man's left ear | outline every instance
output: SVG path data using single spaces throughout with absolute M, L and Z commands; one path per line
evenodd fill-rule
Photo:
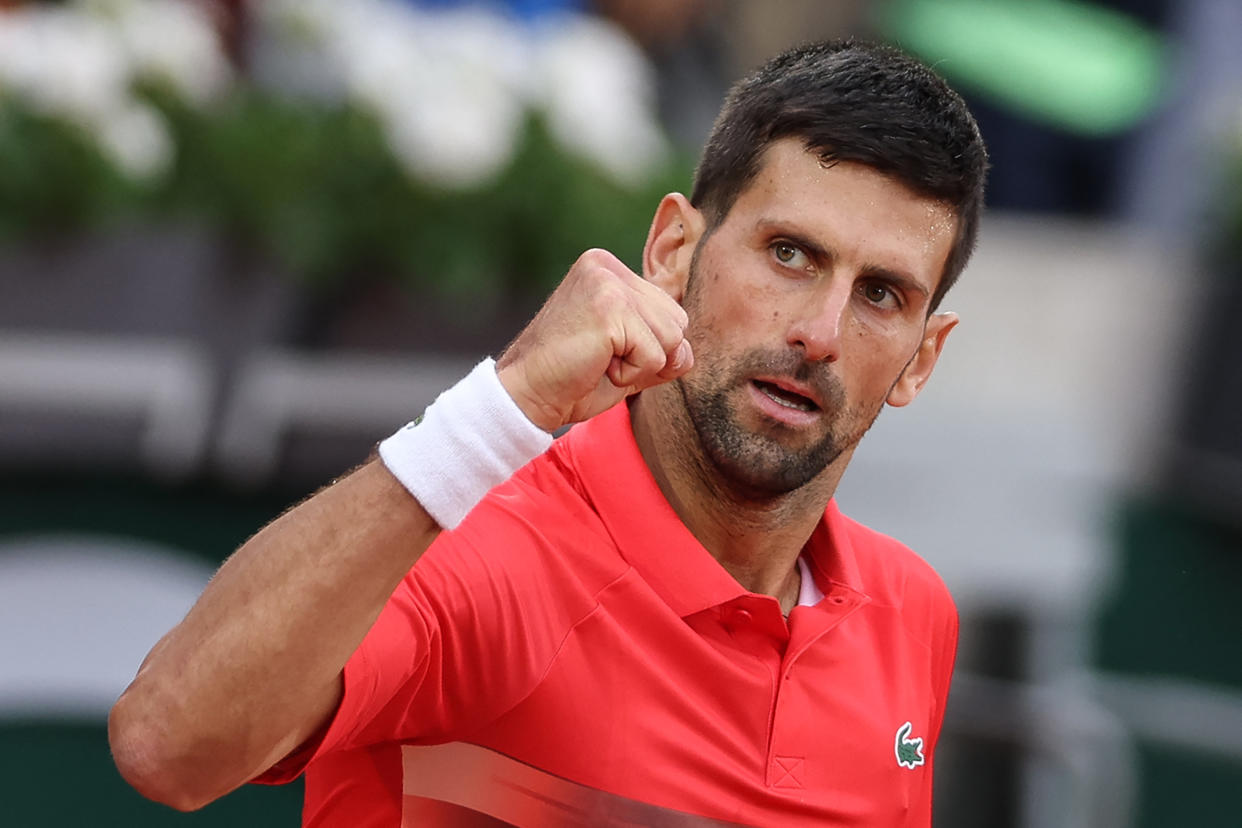
M 704 232 L 705 222 L 701 212 L 690 204 L 689 200 L 681 193 L 670 193 L 662 199 L 653 218 L 643 253 L 643 275 L 645 279 L 660 287 L 678 302 L 682 300 L 689 276 L 690 266 L 694 251 Z
M 888 404 L 895 407 L 905 406 L 914 400 L 929 378 L 942 351 L 949 333 L 959 322 L 958 316 L 953 312 L 935 313 L 929 318 L 924 331 L 924 336 L 916 352 L 889 393 L 887 400 Z

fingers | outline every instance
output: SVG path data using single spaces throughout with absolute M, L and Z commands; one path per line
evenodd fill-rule
M 679 303 L 657 286 L 640 278 L 606 250 L 589 250 L 579 258 L 539 312 L 496 362 L 502 383 L 529 419 L 547 430 L 588 418 L 619 402 L 624 396 L 683 375 L 693 364 L 693 354 L 685 334 L 689 319 Z
M 610 294 L 612 305 L 607 312 L 612 330 L 613 357 L 606 374 L 616 387 L 636 391 L 677 377 L 689 370 L 693 363 L 693 353 L 685 334 L 689 319 L 683 308 L 670 296 L 658 287 L 642 279 L 605 251 L 599 251 L 598 266 L 612 277 L 614 291 L 620 287 L 620 294 Z
M 614 355 L 606 374 L 616 387 L 636 391 L 672 379 L 688 370 L 694 359 L 689 344 L 680 328 L 663 338 L 656 334 L 654 325 L 647 321 L 649 309 L 645 312 L 636 312 L 628 319 L 622 320 L 623 332 L 614 345 Z
M 661 381 L 666 381 L 674 379 L 685 374 L 694 366 L 694 354 L 690 343 L 688 339 L 683 338 L 671 356 L 664 369 L 658 375 Z

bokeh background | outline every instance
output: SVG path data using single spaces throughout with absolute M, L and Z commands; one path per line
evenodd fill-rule
M 973 104 L 994 161 L 980 253 L 946 303 L 964 318 L 928 390 L 913 408 L 882 415 L 838 493 L 846 511 L 908 542 L 941 570 L 963 612 L 962 649 L 939 760 L 938 827 L 1141 828 L 1237 824 L 1242 760 L 1242 199 L 1242 8 L 1235 0 L 775 0 L 516 0 L 484 3 L 317 0 L 99 0 L 47 3 L 0 1 L 0 826 L 297 825 L 300 787 L 243 789 L 193 815 L 180 815 L 129 792 L 109 762 L 105 714 L 155 640 L 184 613 L 220 560 L 268 519 L 365 457 L 371 446 L 517 331 L 583 248 L 601 245 L 636 264 L 652 209 L 663 192 L 687 189 L 694 159 L 729 82 L 783 46 L 811 38 L 854 34 L 891 41 L 933 63 Z

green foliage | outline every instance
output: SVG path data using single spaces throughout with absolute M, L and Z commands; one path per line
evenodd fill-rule
M 72 124 L 43 116 L 13 102 L 0 98 L 0 241 L 45 237 L 66 227 L 74 228 L 105 221 L 110 217 L 133 209 L 143 198 L 143 190 L 123 178 L 103 157 L 87 134 Z
M 144 93 L 167 118 L 176 150 L 172 167 L 161 180 L 144 188 L 125 181 L 94 147 L 89 135 L 10 105 L 0 105 L 0 238 L 21 239 L 37 233 L 72 232 L 118 219 L 160 221 L 170 218 L 205 223 L 226 237 L 260 251 L 312 287 L 327 290 L 350 278 L 395 279 L 416 289 L 454 296 L 541 294 L 557 282 L 573 259 L 587 247 L 607 247 L 636 266 L 648 223 L 661 194 L 688 185 L 690 164 L 683 158 L 646 186 L 630 190 L 558 146 L 535 115 L 528 120 L 513 162 L 492 181 L 470 190 L 446 191 L 417 182 L 393 159 L 377 121 L 357 108 L 297 102 L 243 90 L 210 109 L 191 109 L 157 88 Z

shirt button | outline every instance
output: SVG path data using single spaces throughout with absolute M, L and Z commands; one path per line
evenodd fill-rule
M 748 610 L 743 608 L 737 608 L 731 614 L 729 620 L 729 626 L 732 628 L 739 628 L 748 626 L 752 623 L 753 619 L 752 613 Z

